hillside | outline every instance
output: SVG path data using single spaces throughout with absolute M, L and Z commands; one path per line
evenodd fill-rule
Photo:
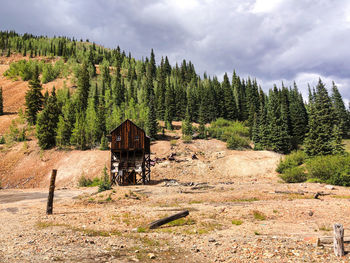
M 291 151 L 291 143 L 305 136 L 305 129 L 292 138 L 286 132 L 288 127 L 281 129 L 283 117 L 291 117 L 285 107 L 289 102 L 306 114 L 305 105 L 297 89 L 271 89 L 268 99 L 255 81 L 238 83 L 239 77 L 234 75 L 232 86 L 226 76 L 221 84 L 216 78 L 199 79 L 191 63 L 184 62 L 182 66 L 170 68 L 168 73 L 164 65 L 153 68 L 151 62 L 137 61 L 119 50 L 108 50 L 90 43 L 81 43 L 63 39 L 22 38 L 15 36 L 12 40 L 12 50 L 18 45 L 15 40 L 23 41 L 24 48 L 16 47 L 23 52 L 43 52 L 49 56 L 35 55 L 33 59 L 40 70 L 42 81 L 45 70 L 59 62 L 62 72 L 43 86 L 43 92 L 56 90 L 61 109 L 61 124 L 71 123 L 69 136 L 64 143 L 57 139 L 49 148 L 41 147 L 33 126 L 28 125 L 23 116 L 25 97 L 29 83 L 16 76 L 17 80 L 5 78 L 2 74 L 10 68 L 10 64 L 22 60 L 23 56 L 15 52 L 0 58 L 0 85 L 3 89 L 5 115 L 0 116 L 0 135 L 6 135 L 6 144 L 0 144 L 0 222 L 7 222 L 0 225 L 0 262 L 235 262 L 349 262 L 350 254 L 337 260 L 330 246 L 317 244 L 318 237 L 331 236 L 333 223 L 343 223 L 346 237 L 350 223 L 350 212 L 347 205 L 350 195 L 348 188 L 317 183 L 283 183 L 276 172 L 276 168 L 283 155 L 272 151 L 251 149 L 250 131 L 259 149 L 269 148 L 279 152 Z M 77 187 L 80 176 L 93 179 L 101 176 L 104 167 L 110 165 L 110 151 L 99 150 L 100 140 L 108 130 L 120 123 L 123 118 L 130 118 L 151 133 L 158 133 L 150 123 L 157 120 L 164 129 L 151 144 L 151 158 L 156 163 L 151 169 L 151 183 L 147 185 L 115 186 L 110 190 L 99 193 L 97 187 Z M 239 133 L 225 126 L 214 135 L 206 139 L 191 139 L 193 131 L 200 133 L 200 127 L 218 118 L 229 116 Z M 45 209 L 49 177 L 52 169 L 58 169 L 53 216 L 46 216 Z M 148 229 L 148 223 L 184 210 L 189 210 L 189 216 L 153 230 Z M 278 135 L 285 134 L 275 146 L 265 147 L 264 129 L 267 125 L 267 120 L 272 121 Z M 26 141 L 7 139 L 16 127 L 20 129 L 26 126 Z M 182 134 L 181 126 L 198 121 L 188 134 Z M 237 141 L 242 143 L 241 151 L 228 149 L 229 142 L 234 146 Z M 79 143 L 74 140 L 77 133 L 86 139 Z M 78 126 L 84 122 L 92 124 L 87 128 Z M 82 63 L 84 57 L 89 57 L 89 65 Z M 88 137 L 89 128 L 97 132 Z M 282 100 L 294 97 L 284 105 Z M 33 65 L 26 66 L 32 74 Z M 344 250 L 350 251 L 347 243 Z M 298 124 L 306 122 L 304 117 Z M 46 103 L 43 111 L 49 108 Z

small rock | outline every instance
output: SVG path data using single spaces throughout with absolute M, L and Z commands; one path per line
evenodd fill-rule
M 313 214 L 313 211 L 310 211 L 308 212 L 309 216 L 313 216 L 314 212 Z
M 210 238 L 209 237 L 208 242 L 214 242 L 217 241 L 213 238 Z
M 155 259 L 157 257 L 152 253 L 148 253 L 148 257 L 151 259 Z
M 135 253 L 139 253 L 139 250 L 135 250 Z
M 323 187 L 327 188 L 326 189 L 330 190 L 334 190 L 336 188 L 332 185 L 327 185 Z

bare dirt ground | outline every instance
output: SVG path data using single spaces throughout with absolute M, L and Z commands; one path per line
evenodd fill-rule
M 345 236 L 349 230 L 349 206 L 350 194 L 348 188 L 336 187 L 332 191 L 321 184 L 285 184 L 280 182 L 274 170 L 280 158 L 278 154 L 265 151 L 235 151 L 227 150 L 224 143 L 216 140 L 196 140 L 189 144 L 183 144 L 180 138 L 175 146 L 171 146 L 169 140 L 155 142 L 152 146 L 152 158 L 163 158 L 174 152 L 176 161 L 163 161 L 152 167 L 152 185 L 120 187 L 116 186 L 112 190 L 97 194 L 97 188 L 74 188 L 76 181 L 73 171 L 95 166 L 98 161 L 100 168 L 108 159 L 108 151 L 76 151 L 66 152 L 54 151 L 45 153 L 45 158 L 57 160 L 53 166 L 58 167 L 58 183 L 53 216 L 46 216 L 45 212 L 49 169 L 45 178 L 38 184 L 44 188 L 9 190 L 0 190 L 0 233 L 0 262 L 51 262 L 55 261 L 72 262 L 223 262 L 349 262 L 349 255 L 337 260 L 330 247 L 315 247 L 315 237 L 332 235 L 331 227 L 336 221 L 345 225 Z M 188 209 L 191 215 L 175 224 L 165 225 L 155 230 L 147 230 L 147 224 L 155 220 Z M 314 193 L 322 191 L 328 195 L 313 199 Z M 276 193 L 276 191 L 291 191 L 291 193 Z M 195 152 L 199 159 L 191 158 Z
M 152 166 L 152 184 L 122 187 L 114 186 L 112 190 L 97 194 L 97 188 L 77 188 L 78 179 L 82 175 L 91 178 L 101 175 L 104 166 L 109 164 L 110 151 L 98 151 L 56 150 L 40 151 L 35 139 L 0 148 L 0 178 L 1 182 L 0 199 L 0 262 L 216 262 L 350 262 L 349 253 L 340 259 L 336 259 L 330 246 L 315 246 L 316 238 L 322 236 L 332 236 L 332 225 L 338 222 L 344 224 L 345 236 L 349 236 L 350 216 L 349 204 L 350 192 L 346 187 L 330 187 L 314 183 L 292 184 L 281 183 L 275 170 L 281 155 L 266 151 L 232 151 L 226 149 L 225 143 L 214 139 L 206 140 L 194 140 L 188 144 L 182 143 L 180 129 L 181 123 L 175 123 L 176 130 L 166 132 L 166 137 L 151 144 L 152 159 L 165 159 Z M 5 112 L 15 112 L 0 117 L 0 133 L 7 129 L 23 103 L 27 83 L 19 81 L 13 82 L 0 77 L 0 86 L 4 86 Z M 51 169 L 58 169 L 53 216 L 46 216 L 46 198 Z M 189 217 L 150 231 L 146 225 L 155 220 L 183 210 L 189 210 Z M 316 192 L 326 193 L 317 199 L 313 198 Z M 167 158 L 172 153 L 176 159 L 170 162 Z M 0 73 L 6 69 L 7 65 L 0 65 Z M 344 250 L 350 251 L 347 243 Z

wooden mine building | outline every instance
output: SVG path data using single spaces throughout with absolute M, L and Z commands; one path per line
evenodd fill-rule
M 144 130 L 140 128 L 128 119 L 110 132 L 111 140 L 111 182 L 120 185 L 138 184 L 140 183 L 145 184 L 150 181 L 150 139 L 146 134 Z

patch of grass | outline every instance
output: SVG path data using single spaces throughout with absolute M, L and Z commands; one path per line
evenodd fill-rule
M 238 225 L 237 226 L 242 224 L 243 222 L 243 221 L 238 219 L 234 219 L 233 221 L 232 219 L 232 224 L 234 225 Z
M 336 195 L 332 196 L 333 198 L 344 199 L 350 199 L 350 195 Z
M 190 135 L 183 135 L 182 137 L 183 143 L 186 143 L 187 144 L 192 142 L 192 136 Z
M 75 232 L 81 232 L 86 235 L 89 236 L 103 236 L 105 237 L 115 235 L 119 236 L 122 234 L 117 230 L 108 231 L 106 230 L 97 230 L 93 229 L 76 227 L 66 224 L 62 223 L 50 222 L 44 222 L 40 221 L 36 223 L 36 227 L 40 229 L 44 229 L 45 228 L 58 226 L 59 227 L 64 227 L 69 229 Z
M 189 201 L 189 204 L 199 204 L 203 202 L 204 201 L 195 200 L 191 200 L 193 201 Z
M 323 226 L 319 227 L 319 230 L 322 231 L 332 231 L 332 228 L 330 227 L 325 226 L 327 225 L 321 225 Z
M 138 227 L 137 230 L 138 233 L 143 233 L 147 232 L 147 229 L 144 227 Z
M 274 208 L 273 213 L 277 214 L 275 213 L 279 213 L 279 211 L 275 209 Z
M 259 201 L 259 198 L 253 197 L 251 198 L 241 198 L 232 200 L 232 202 L 250 202 Z
M 253 213 L 254 219 L 257 220 L 262 221 L 267 219 L 265 218 L 267 218 L 265 214 L 257 210 L 254 210 Z
M 171 140 L 170 142 L 170 146 L 174 146 L 173 147 L 177 145 L 177 140 Z
M 56 226 L 64 227 L 68 225 L 59 223 L 52 222 L 48 222 L 38 221 L 35 226 L 40 229 L 43 229 L 51 227 Z
M 191 225 L 195 224 L 195 221 L 191 218 L 182 218 L 178 219 L 168 223 L 167 225 L 172 226 L 178 226 Z
M 257 235 L 261 235 L 258 231 L 254 231 L 254 234 Z

